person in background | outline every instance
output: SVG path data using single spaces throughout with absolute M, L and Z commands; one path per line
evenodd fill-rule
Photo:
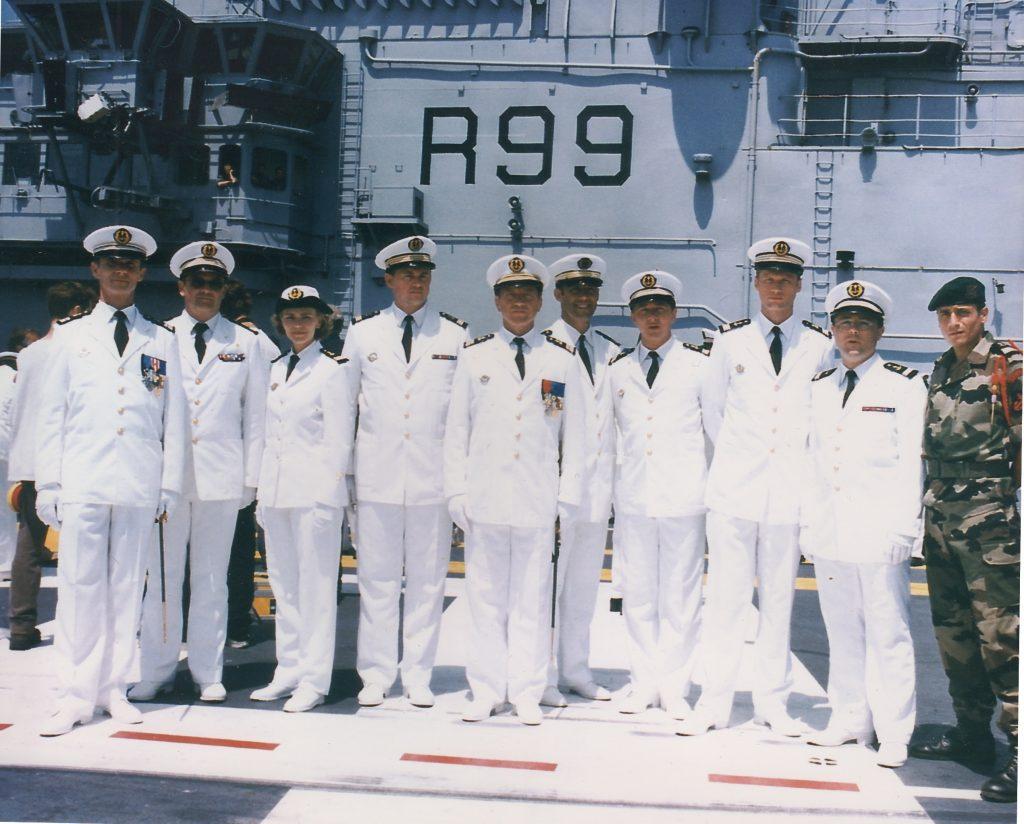
M 14 353 L 18 353 L 32 343 L 40 339 L 40 334 L 34 329 L 21 327 L 13 329 L 8 339 L 7 348 Z M 1 358 L 3 353 L 0 353 Z

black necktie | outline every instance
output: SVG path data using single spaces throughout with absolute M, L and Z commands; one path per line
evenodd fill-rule
M 652 387 L 659 370 L 659 363 L 660 357 L 656 351 L 650 351 L 651 364 L 646 375 L 646 381 L 649 388 Z
M 519 372 L 521 379 L 525 379 L 525 359 L 523 347 L 524 347 L 525 341 L 522 337 L 514 337 L 512 342 L 517 346 L 517 352 L 515 356 L 515 362 Z
M 842 405 L 845 408 L 846 403 L 853 391 L 857 380 L 857 373 L 851 369 L 846 372 L 847 387 L 843 396 Z
M 114 335 L 114 341 L 118 351 L 119 355 L 123 355 L 129 339 L 129 334 L 127 324 L 127 315 L 121 310 L 116 310 L 113 315 L 116 320 Z
M 405 355 L 406 362 L 410 362 L 413 334 L 413 316 L 407 314 L 404 320 L 404 330 L 402 338 L 402 344 Z
M 199 363 L 202 364 L 206 350 L 206 343 L 204 335 L 209 328 L 206 323 L 201 322 L 194 325 L 193 329 L 193 333 L 195 337 L 195 349 Z
M 288 363 L 286 374 L 286 382 L 289 378 L 299 361 L 299 355 L 293 353 L 290 357 Z
M 769 347 L 770 355 L 775 372 L 778 376 L 781 370 L 782 358 L 782 350 L 781 331 L 778 326 L 774 326 L 770 329 L 773 339 Z
M 585 367 L 592 384 L 594 383 L 593 369 L 589 354 L 587 353 L 585 336 L 582 333 L 579 337 L 577 345 L 577 350 Z

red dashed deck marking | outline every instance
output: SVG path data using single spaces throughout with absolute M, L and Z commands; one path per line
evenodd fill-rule
M 112 734 L 111 738 L 116 738 L 178 744 L 190 744 L 271 751 L 276 749 L 280 745 L 277 743 L 219 738 L 152 733 L 123 730 Z
M 400 760 L 413 762 L 471 766 L 553 772 L 557 768 L 557 763 L 459 757 L 428 754 L 404 753 Z
M 859 792 L 859 786 L 853 783 L 843 782 L 751 776 L 720 774 L 709 774 L 708 778 L 710 782 L 731 784 L 821 790 Z
M 0 731 L 2 731 L 12 726 L 12 724 L 10 723 L 0 723 Z

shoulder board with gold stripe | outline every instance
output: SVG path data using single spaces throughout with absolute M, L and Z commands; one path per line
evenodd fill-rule
M 571 355 L 575 355 L 575 348 L 571 345 L 549 333 L 543 335 L 549 342 L 563 349 Z
M 831 332 L 828 332 L 819 326 L 807 320 L 803 320 L 802 325 L 822 335 L 827 338 L 831 339 L 832 336 Z
M 827 377 L 831 375 L 836 371 L 836 367 L 833 368 L 819 372 L 819 373 L 812 377 L 812 382 L 820 380 Z
M 372 318 L 380 314 L 380 310 L 376 310 L 359 316 L 354 317 L 351 321 L 353 325 L 367 319 Z
M 174 328 L 170 326 L 165 322 L 151 317 L 147 315 L 143 314 L 142 317 L 146 320 L 172 333 L 174 332 Z
M 285 358 L 290 353 L 286 352 L 280 355 L 276 358 L 271 361 L 271 363 L 275 363 Z
M 609 361 L 608 365 L 610 366 L 621 360 L 629 355 L 635 351 L 635 347 L 624 349 Z
M 620 346 L 619 342 L 607 335 L 598 330 L 594 330 L 597 335 L 603 338 L 609 342 L 617 346 Z
M 230 322 L 245 329 L 255 335 L 258 335 L 259 331 L 258 327 L 248 319 L 237 319 Z
M 710 350 L 705 350 L 702 346 L 698 346 L 687 342 L 682 342 L 683 346 L 688 349 L 694 352 L 702 355 L 706 357 L 710 357 Z
M 447 320 L 464 329 L 468 328 L 468 322 L 463 320 L 443 311 L 439 311 L 439 316 Z
M 917 375 L 919 370 L 907 366 L 896 362 L 884 362 L 884 368 L 888 370 L 901 375 L 908 379 L 911 379 Z
M 464 348 L 468 348 L 474 345 L 487 341 L 494 337 L 494 333 L 489 333 L 484 335 L 476 337 L 473 340 L 467 341 L 463 344 Z
M 750 318 L 746 318 L 737 320 L 727 324 L 720 325 L 718 328 L 720 333 L 728 332 L 748 325 L 752 322 Z
M 92 310 L 77 313 L 64 318 L 57 321 L 58 325 L 63 325 L 90 315 Z

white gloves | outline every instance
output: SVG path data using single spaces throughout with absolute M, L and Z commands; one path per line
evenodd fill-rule
M 256 497 L 256 487 L 244 487 L 242 497 L 239 503 L 238 509 L 244 509 L 253 503 Z
M 809 526 L 805 525 L 800 525 L 799 531 L 798 547 L 801 555 L 806 559 L 808 563 L 813 563 L 812 547 L 810 538 L 811 530 Z
M 59 530 L 61 526 L 62 516 L 61 491 L 60 487 L 56 486 L 37 490 L 36 501 L 36 512 L 39 519 L 49 527 Z
M 453 522 L 464 532 L 468 532 L 469 522 L 466 510 L 467 497 L 464 493 L 450 498 L 448 502 L 448 511 Z
M 559 520 L 562 533 L 564 536 L 577 516 L 578 507 L 572 504 L 563 502 L 559 502 L 557 506 L 557 516 Z
M 264 515 L 265 509 L 263 505 L 258 500 L 254 512 L 254 516 L 257 523 L 261 528 L 265 529 Z
M 171 516 L 176 509 L 180 501 L 180 494 L 174 491 L 162 489 L 160 492 L 159 502 L 155 516 L 155 521 L 165 520 Z
M 889 545 L 887 549 L 887 562 L 891 564 L 897 564 L 907 562 L 911 556 L 915 541 L 915 537 L 893 533 L 890 537 Z

